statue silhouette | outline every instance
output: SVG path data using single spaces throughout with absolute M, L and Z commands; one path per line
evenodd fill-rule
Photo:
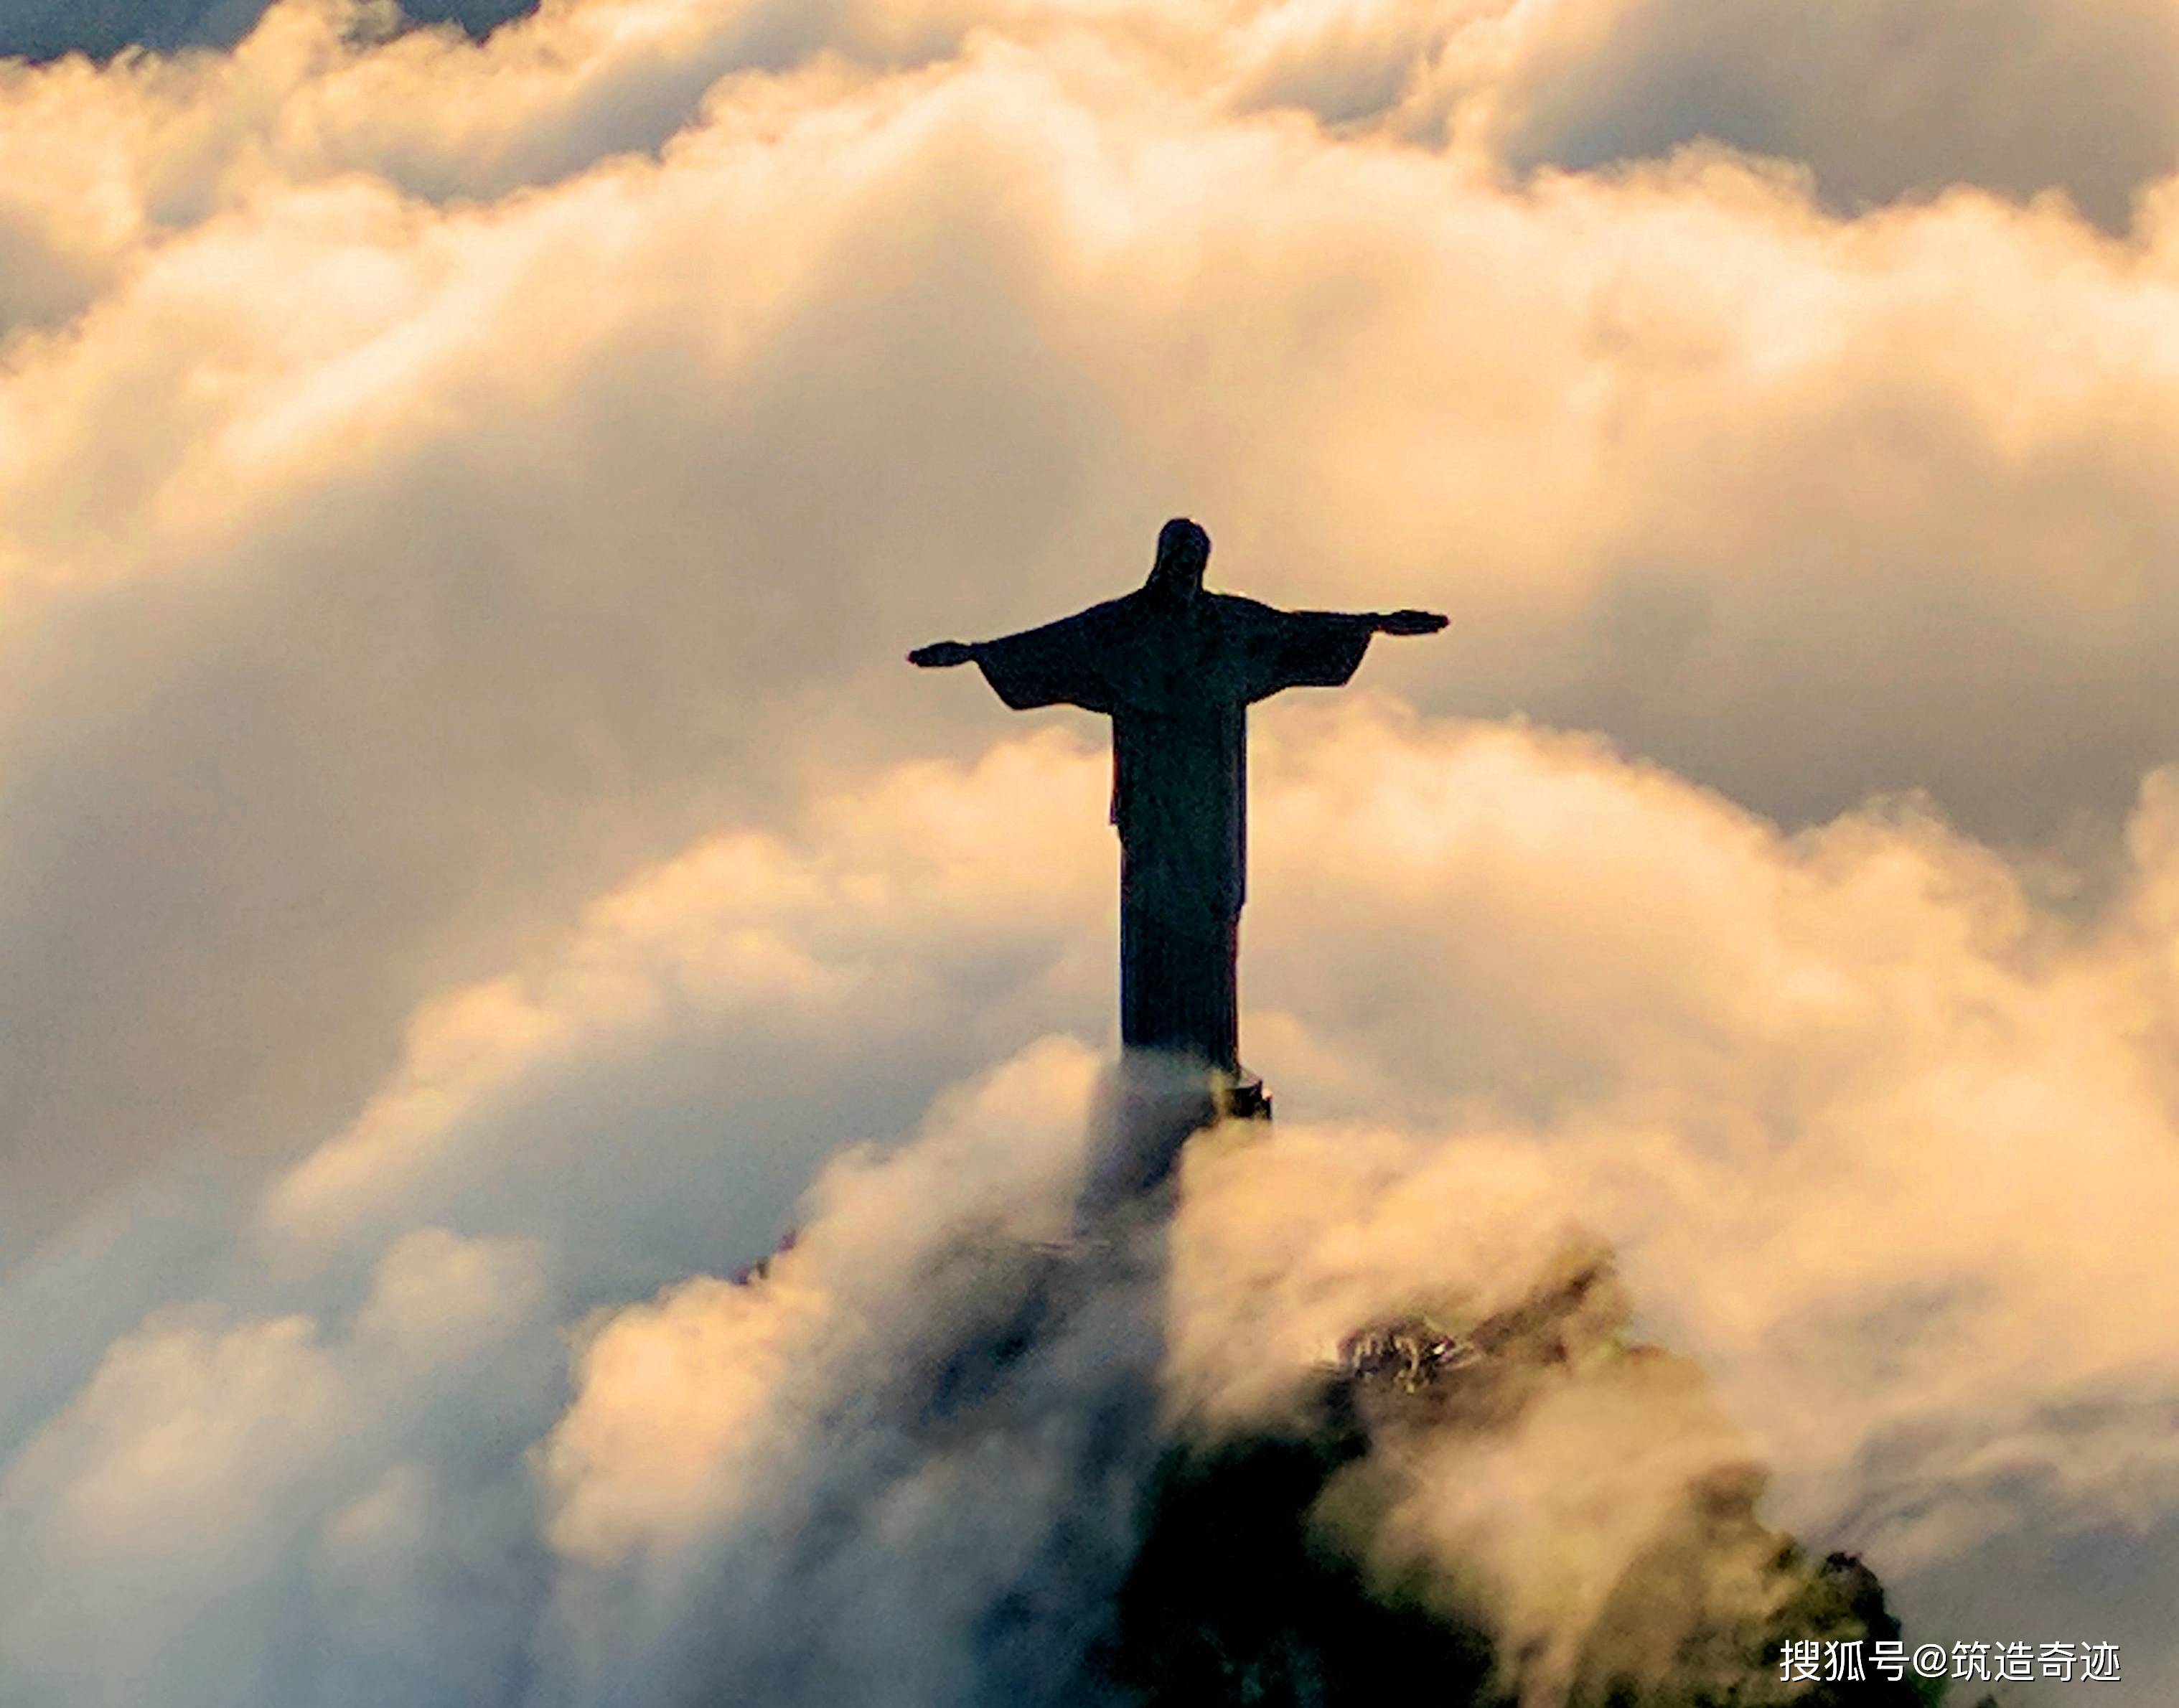
M 1237 984 L 1238 923 L 1246 890 L 1246 707 L 1290 687 L 1342 685 L 1352 677 L 1375 634 L 1424 634 L 1445 628 L 1445 616 L 1413 610 L 1386 613 L 1287 612 L 1201 586 L 1211 542 L 1194 521 L 1175 518 L 1161 530 L 1154 567 L 1143 588 L 1039 628 L 985 642 L 941 641 L 909 653 L 910 663 L 933 668 L 975 662 L 1002 701 L 1015 711 L 1066 703 L 1110 717 L 1113 726 L 1114 775 L 1111 815 L 1122 845 L 1122 1041 L 1129 1049 L 1172 1052 L 1239 1081 Z

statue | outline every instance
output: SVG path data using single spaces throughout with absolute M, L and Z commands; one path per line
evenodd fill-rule
M 1237 983 L 1238 923 L 1245 893 L 1246 707 L 1290 687 L 1344 685 L 1376 633 L 1412 636 L 1443 629 L 1445 616 L 1411 610 L 1386 613 L 1288 612 L 1202 588 L 1210 539 L 1194 521 L 1175 518 L 1161 530 L 1154 568 L 1143 588 L 1040 628 L 984 642 L 941 641 L 909 653 L 910 663 L 933 668 L 975 662 L 1004 704 L 1017 711 L 1066 703 L 1111 717 L 1115 766 L 1111 815 L 1122 843 L 1121 1008 L 1122 1043 L 1128 1049 L 1170 1052 L 1239 1083 Z

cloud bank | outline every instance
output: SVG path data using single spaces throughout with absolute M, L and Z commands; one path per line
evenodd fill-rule
M 1679 1491 L 1751 1463 L 1772 1468 L 1771 1511 L 1813 1536 L 1864 1549 L 1917 1617 L 2042 1629 L 2051 1567 L 1962 1597 L 1946 1571 L 2023 1533 L 2055 1551 L 2118 1535 L 2137 1568 L 2168 1559 L 2175 1502 L 2162 1226 L 2179 1198 L 2171 1134 L 2176 785 L 2160 773 L 2132 820 L 2123 898 L 2091 929 L 2039 907 L 2001 862 L 1924 816 L 1880 810 L 1797 836 L 1587 741 L 1376 711 L 1291 718 L 1260 755 L 1265 863 L 1251 936 L 1249 1035 L 1289 1110 L 1270 1141 L 1192 1157 L 1172 1227 L 1173 1263 L 1108 1276 L 1028 1392 L 946 1429 L 930 1398 L 1036 1297 L 1038 1242 L 1067 1239 L 1097 1051 L 1040 1028 L 1102 1019 L 1107 939 L 1092 753 L 1038 739 L 950 772 L 918 763 L 818 814 L 803 842 L 711 841 L 608 898 L 532 970 L 455 993 L 416 1019 L 403 1066 L 359 1115 L 195 1251 L 102 1249 L 72 1277 L 68 1320 L 29 1309 L 66 1251 L 10 1278 L 8 1368 L 47 1375 L 10 1429 L 0 1570 L 9 1675 L 60 1701 L 126 1699 L 155 1677 L 176 1701 L 376 1700 L 400 1678 L 413 1700 L 666 1700 L 756 1667 L 784 1700 L 830 1700 L 885 1655 L 914 1657 L 916 1700 L 959 1700 L 971 1673 L 1006 1687 L 1074 1653 L 1124 1560 L 1152 1440 L 1100 1459 L 1095 1420 L 1146 1409 L 1214 1435 L 1278 1425 L 1355 1326 L 1422 1308 L 1485 1317 L 1600 1241 L 1615 1251 L 1643 1331 L 1695 1361 L 1709 1389 L 1609 1377 L 1567 1389 L 1512 1438 L 1455 1443 L 1456 1465 L 1415 1472 L 1382 1546 L 1490 1568 L 1478 1605 L 1569 1665 L 1622 1573 L 1668 1540 Z M 993 1602 L 1043 1574 L 1100 1487 L 1094 1547 L 1004 1665 L 977 1635 Z M 1627 1524 L 1592 1534 L 1574 1491 L 1626 1428 L 1655 1428 L 1660 1447 L 1606 1503 Z M 2132 1598 L 2074 1607 L 2154 1678 L 2154 1579 Z M 803 1233 L 757 1289 L 716 1280 L 793 1222 Z M 963 827 L 996 822 L 1079 870 L 1077 885 Z M 916 1143 L 850 1151 L 800 1205 L 798 1184 L 843 1137 L 887 1142 L 923 1126 Z M 847 1648 L 806 1639 L 860 1606 Z M 924 1120 L 922 1085 L 958 1083 Z M 985 942 L 936 947 L 974 920 Z
M 1161 1393 L 1276 1407 L 1335 1324 L 1441 1282 L 1432 1255 L 1576 1226 L 1615 1250 L 1646 1332 L 1700 1363 L 1789 1523 L 1867 1549 L 1924 1618 L 2074 1637 L 2148 1631 L 2175 1562 L 2161 1227 L 2172 1209 L 2173 578 L 2170 22 L 2164 5 L 1848 8 L 1785 26 L 1767 6 L 753 4 L 579 0 L 471 40 L 327 1 L 273 6 L 229 52 L 0 69 L 0 1236 L 1 1642 L 36 1702 L 110 1700 L 160 1675 L 179 1701 L 582 1700 L 585 1610 L 643 1605 L 681 1678 L 688 1606 L 746 1535 L 617 1478 L 614 1443 L 687 1436 L 676 1488 L 725 1489 L 744 1442 L 729 1393 L 644 1389 L 642 1349 L 800 1332 L 711 1282 L 768 1249 L 828 1154 L 917 1132 L 947 1087 L 1013 1085 L 1000 1156 L 1062 1173 L 1110 1009 L 1110 869 L 1101 761 L 1057 720 L 1019 742 L 974 683 L 909 676 L 907 645 L 1026 625 L 1132 583 L 1168 513 L 1210 526 L 1213 581 L 1294 605 L 1446 607 L 1449 634 L 1370 658 L 1371 707 L 1265 714 L 1246 980 L 1251 1052 L 1280 1095 L 1279 1143 L 1183 1204 Z M 572 1464 L 702 1532 L 672 1564 L 576 1498 Z
M 555 8 L 475 43 L 425 31 L 377 41 L 338 5 L 279 7 L 229 56 L 14 70 L 6 85 L 10 313 L 0 587 L 6 610 L 3 1055 L 26 1230 L 190 1131 L 249 1155 L 290 1149 L 365 1094 L 416 1002 L 519 955 L 604 886 L 727 818 L 773 822 L 806 781 L 986 739 L 983 703 L 905 679 L 897 653 L 929 630 L 1018 625 L 1124 585 L 1162 514 L 1202 513 L 1231 583 L 1298 603 L 1442 603 L 1460 619 L 1444 644 L 1373 662 L 1373 677 L 1429 710 L 1587 727 L 1789 823 L 1819 821 L 1879 791 L 1918 788 L 1983 836 L 2091 851 L 2173 743 L 2164 433 L 2168 311 L 2157 197 L 2124 249 L 2064 214 L 1959 189 L 1935 206 L 1840 221 L 1780 173 L 1699 146 L 1659 166 L 1515 184 L 1473 153 L 1328 135 L 1308 117 L 1243 97 L 1243 62 L 1282 14 L 1005 12 L 590 4 Z
M 1778 0 L 1578 0 L 1550 7 L 1447 0 L 1432 5 L 1292 3 L 1243 10 L 1236 64 L 1245 99 L 1303 107 L 1351 132 L 1377 131 L 1430 145 L 1452 141 L 1519 175 L 1545 168 L 1581 171 L 1662 159 L 1701 141 L 1792 163 L 1830 206 L 1845 211 L 1927 199 L 1961 184 L 2021 200 L 2056 194 L 2114 233 L 2128 228 L 2136 195 L 2171 173 L 2179 156 L 2171 102 L 2179 87 L 2179 23 L 2166 0 L 1954 0 L 1937 7 L 1894 0 L 1812 8 Z

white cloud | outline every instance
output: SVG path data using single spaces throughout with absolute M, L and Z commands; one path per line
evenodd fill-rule
M 1878 789 L 1922 786 L 1975 829 L 2012 841 L 2106 828 L 2175 739 L 2162 661 L 2178 640 L 2154 563 L 2171 529 L 2158 434 L 2171 366 L 2155 222 L 2137 259 L 2066 219 L 1962 197 L 1931 211 L 1842 224 L 1814 212 L 1793 185 L 1707 155 L 1629 177 L 1504 188 L 1475 160 L 1331 138 L 1289 114 L 1235 113 L 1220 12 L 884 10 L 805 15 L 770 49 L 771 12 L 634 2 L 558 8 L 475 46 L 447 34 L 344 41 L 338 8 L 282 7 L 233 56 L 10 72 L 1 109 L 25 282 L 66 325 L 16 332 L 0 395 L 0 596 L 10 623 L 0 744 L 6 767 L 4 1062 L 18 1107 L 19 1238 L 195 1131 L 246 1156 L 279 1152 L 342 1115 L 384 1069 L 414 1003 L 519 956 L 601 888 L 727 817 L 777 822 L 802 785 L 922 750 L 966 751 L 987 704 L 898 670 L 899 651 L 931 632 L 1027 623 L 1132 580 L 1164 513 L 1205 515 L 1232 582 L 1299 603 L 1441 603 L 1459 619 L 1446 640 L 1372 662 L 1372 677 L 1430 707 L 1593 727 L 1770 812 L 1821 820 Z M 634 154 L 592 119 L 656 113 Z
M 1017 1057 L 1032 1172 L 1068 1155 L 1071 1088 L 1109 1025 L 1111 870 L 1101 759 L 1050 728 L 1021 744 L 974 679 L 910 675 L 908 645 L 1030 623 L 1132 582 L 1165 514 L 1196 513 L 1218 538 L 1213 578 L 1293 604 L 1442 605 L 1454 629 L 1371 657 L 1365 707 L 1263 716 L 1248 1035 L 1282 1096 L 1282 1144 L 1247 1171 L 1280 1209 L 1236 1234 L 1276 1249 L 1256 1380 L 1282 1392 L 1323 1335 L 1488 1237 L 1449 1205 L 1507 1203 L 1504 1236 L 1533 1266 L 1573 1220 L 1617 1250 L 1644 1320 L 1710 1371 L 1725 1414 L 1777 1468 L 1779 1510 L 1939 1584 L 1960 1553 L 2127 1527 L 2172 1552 L 2160 1227 L 2171 1207 L 2171 223 L 2160 106 L 2071 124 L 2076 78 L 2105 58 L 2157 87 L 2148 8 L 2010 9 L 2011 32 L 1929 24 L 1891 93 L 1860 75 L 1891 14 L 1865 8 L 1789 63 L 1753 32 L 1768 8 L 749 5 L 584 0 L 493 36 L 370 38 L 338 6 L 283 5 L 232 55 L 0 71 L 0 1074 L 8 1092 L 5 1642 L 63 1701 L 134 1689 L 217 1594 L 235 1614 L 171 1700 L 475 1700 L 601 1660 L 584 1620 L 639 1604 L 682 1667 L 678 1606 L 741 1546 L 714 1525 L 663 1578 L 608 1582 L 722 1475 L 727 1395 L 697 1398 L 685 1463 L 650 1462 L 614 1349 L 700 1362 L 717 1338 L 779 1333 L 701 1281 L 762 1249 L 828 1151 L 910 1131 L 940 1088 Z M 69 1576 L 117 1571 L 113 1538 L 162 1499 L 222 1566 L 143 1560 L 145 1617 L 112 1642 Z M 2145 184 L 2131 240 L 1999 198 L 2054 184 L 2110 220 Z M 1760 165 L 1707 145 L 1608 173 L 1516 170 L 1665 151 L 1684 130 L 1797 157 Z M 569 1412 L 558 1332 L 593 1305 L 629 1309 L 600 1327 Z M 922 1469 L 891 1483 L 912 1537 L 974 1551 L 932 1513 Z M 1982 188 L 1852 220 L 1832 203 L 1956 178 Z M 519 1455 L 556 1429 L 555 1507 L 541 1524 Z M 472 1647 L 431 1585 L 496 1584 Z M 321 1672 L 281 1646 L 338 1602 Z M 469 1459 L 440 1430 L 458 1414 L 505 1420 Z M 1384 1245 L 1374 1269 L 1327 1216 L 1341 1204 Z M 370 1657 L 402 1628 L 418 1634 L 402 1683 Z M 844 1553 L 823 1594 L 885 1593 Z M 795 1417 L 792 1365 L 747 1403 Z M 1668 135 L 1626 128 L 1682 85 Z M 812 1377 L 851 1394 L 858 1354 Z
M 798 840 L 730 835 L 634 880 L 532 969 L 449 997 L 416 1019 L 405 1063 L 348 1129 L 268 1189 L 227 1257 L 114 1343 L 12 1454 L 5 1577 L 20 1664 L 65 1694 L 146 1675 L 216 1595 L 236 1608 L 233 1650 L 200 1649 L 189 1688 L 236 1700 L 346 1684 L 265 1661 L 305 1604 L 274 1584 L 360 1584 L 354 1617 L 399 1626 L 436 1572 L 484 1571 L 497 1636 L 463 1648 L 426 1620 L 406 1661 L 437 1684 L 520 1649 L 574 1699 L 608 1676 L 657 1692 L 729 1664 L 777 1668 L 782 1700 L 845 1688 L 794 1661 L 796 1620 L 866 1605 L 859 1667 L 912 1630 L 961 1632 L 1038 1562 L 1057 1513 L 1080 1496 L 1078 1424 L 1109 1401 L 1072 1360 L 1149 1310 L 1138 1279 L 1049 1348 L 1051 1380 L 966 1442 L 923 1434 L 924 1387 L 1036 1297 L 1035 1244 L 1068 1231 L 1095 1052 L 1035 1032 L 1105 1027 L 1110 922 L 1095 757 L 1040 738 L 959 771 L 915 763 L 812 813 Z M 2136 868 L 2106 911 L 2084 924 L 2048 911 L 1989 852 L 1924 816 L 1875 811 L 1796 836 L 1583 739 L 1413 718 L 1368 704 L 1269 719 L 1259 748 L 1260 876 L 1248 926 L 1248 1035 L 1282 1101 L 1273 1139 L 1194 1158 L 1179 1207 L 1162 1384 L 1168 1415 L 1218 1430 L 1277 1422 L 1354 1326 L 1418 1308 L 1474 1322 L 1601 1241 L 1622 1269 L 1638 1326 L 1688 1359 L 1657 1381 L 1604 1362 L 1507 1435 L 1444 1440 L 1405 1471 L 1380 1549 L 1486 1573 L 1488 1614 L 1574 1667 L 1630 1569 L 1673 1543 L 1682 1488 L 1762 1462 L 1776 1477 L 1770 1510 L 1819 1543 L 1860 1546 L 1921 1617 L 1957 1604 L 1946 1574 L 1988 1548 L 2165 1533 L 2179 1499 L 2164 1422 L 2179 1386 L 2159 1304 L 2179 1176 L 2170 1120 L 2171 784 L 2154 778 L 2130 832 Z M 1010 1051 L 1014 1064 L 939 1108 L 917 1145 L 841 1158 L 793 1216 L 803 1237 L 755 1292 L 709 1279 L 765 1249 L 826 1148 L 907 1131 L 934 1088 Z M 1633 1417 L 1685 1451 L 1626 1460 L 1625 1524 L 1594 1530 L 1567 1471 Z M 80 1587 L 142 1522 L 173 1541 L 129 1557 L 161 1617 L 101 1643 L 102 1599 Z M 915 1651 L 915 1691 L 943 1700 L 992 1657 L 945 1641 Z M 781 1539 L 850 1493 L 862 1518 L 813 1557 Z M 2041 1586 L 2027 1575 L 1984 1603 L 2025 1629 Z M 963 1477 L 1024 1491 L 1003 1513 L 943 1493 Z M 557 1327 L 594 1308 L 568 1404 Z M 1100 1571 L 1118 1570 L 1133 1519 L 1122 1479 Z M 1048 1628 L 991 1678 L 1074 1651 Z M 1719 1568 L 1714 1607 L 1767 1595 Z M 729 1579 L 755 1623 L 717 1623 Z M 1614 1304 L 1587 1331 L 1605 1348 L 1624 1331 Z M 1090 1618 L 1086 1579 L 1052 1605 Z M 1493 1501 L 1444 1502 L 1484 1476 Z

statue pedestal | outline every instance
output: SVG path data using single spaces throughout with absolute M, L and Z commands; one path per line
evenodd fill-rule
M 1271 1096 L 1261 1079 L 1243 1068 L 1241 1077 L 1229 1086 L 1222 1088 L 1217 1113 L 1225 1119 L 1271 1121 L 1273 1114 Z
M 1238 1079 L 1159 1052 L 1125 1052 L 1100 1094 L 1092 1127 L 1090 1166 L 1078 1211 L 1078 1225 L 1084 1226 L 1116 1205 L 1150 1194 L 1170 1177 L 1185 1145 L 1194 1134 L 1227 1121 L 1271 1122 L 1271 1098 L 1260 1077 L 1244 1072 Z

